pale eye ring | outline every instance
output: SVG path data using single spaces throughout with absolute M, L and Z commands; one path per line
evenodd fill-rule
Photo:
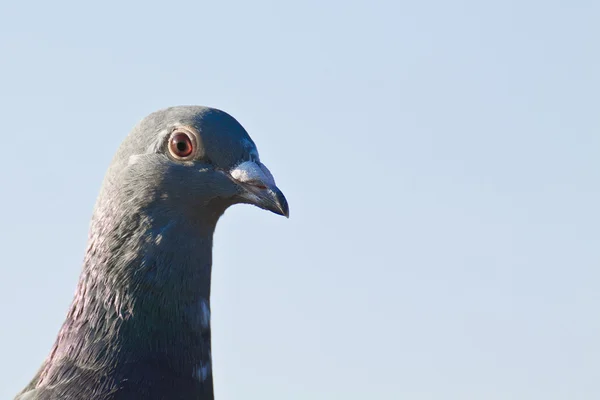
M 196 141 L 192 134 L 189 133 L 182 130 L 176 130 L 170 135 L 168 143 L 168 149 L 171 155 L 175 158 L 179 160 L 188 160 L 194 157 L 196 150 Z

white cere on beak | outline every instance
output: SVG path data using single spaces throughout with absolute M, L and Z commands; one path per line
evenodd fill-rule
M 274 186 L 275 182 L 273 177 L 268 168 L 259 162 L 245 161 L 233 169 L 230 173 L 233 179 L 243 183 L 259 182 L 267 186 Z

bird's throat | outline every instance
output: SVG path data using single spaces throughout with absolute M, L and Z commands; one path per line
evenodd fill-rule
M 109 381 L 114 389 L 120 385 L 131 385 L 133 375 L 144 385 L 178 385 L 191 386 L 212 399 L 212 377 L 210 327 L 210 291 L 213 226 L 204 226 L 181 220 L 129 215 L 113 226 L 103 225 L 103 218 L 93 219 L 83 270 L 75 297 L 50 357 L 49 367 L 40 378 L 48 384 L 74 372 L 70 369 L 75 359 L 83 370 L 95 370 L 104 375 L 109 374 Z

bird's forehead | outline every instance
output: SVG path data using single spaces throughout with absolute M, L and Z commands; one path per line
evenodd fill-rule
M 244 128 L 232 117 L 225 113 L 208 113 L 201 115 L 193 120 L 191 125 L 198 133 L 199 138 L 203 146 L 205 155 L 218 165 L 222 166 L 235 164 L 241 160 L 258 160 L 258 152 L 256 146 Z

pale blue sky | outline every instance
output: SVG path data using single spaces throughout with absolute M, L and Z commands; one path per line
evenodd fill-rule
M 72 297 L 80 269 L 92 207 L 106 169 L 118 144 L 137 121 L 158 108 L 180 104 L 202 104 L 227 110 L 247 128 L 290 203 L 290 221 L 245 205 L 230 209 L 218 225 L 214 250 L 212 311 L 215 389 L 218 400 L 511 399 L 600 399 L 600 251 L 600 117 L 600 2 L 590 1 L 437 1 L 170 2 L 13 2 L 0 5 L 0 95 L 4 144 L 0 165 L 1 270 L 0 291 L 0 399 L 10 398 L 29 381 L 50 349 Z

